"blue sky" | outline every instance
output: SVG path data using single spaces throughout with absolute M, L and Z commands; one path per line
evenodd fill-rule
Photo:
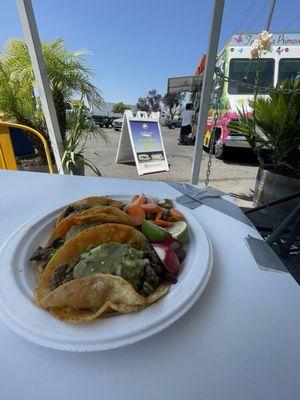
M 189 75 L 193 74 L 195 69 L 207 47 L 212 1 L 208 0 L 97 0 L 34 0 L 33 3 L 41 39 L 48 42 L 61 37 L 65 40 L 70 50 L 87 49 L 93 54 L 88 57 L 88 63 L 94 68 L 96 76 L 95 83 L 101 90 L 106 101 L 122 101 L 132 104 L 136 103 L 137 98 L 145 95 L 151 89 L 155 88 L 164 95 L 166 91 L 168 77 Z M 268 11 L 270 0 L 226 0 L 221 36 L 219 44 L 221 48 L 234 31 L 246 32 L 261 31 L 264 27 Z M 270 31 L 274 32 L 285 31 L 300 31 L 300 0 L 277 0 Z M 15 0 L 1 0 L 1 8 L 3 12 L 0 27 L 0 42 L 2 46 L 8 37 L 24 38 Z

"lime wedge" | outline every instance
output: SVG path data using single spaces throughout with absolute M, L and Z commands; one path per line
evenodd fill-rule
M 171 234 L 165 229 L 161 228 L 158 226 L 147 220 L 145 220 L 142 224 L 141 229 L 142 227 L 142 232 L 150 242 L 156 243 L 161 241 L 171 236 Z
M 172 236 L 175 239 L 183 243 L 187 243 L 189 239 L 188 226 L 186 222 L 184 221 L 178 221 L 173 223 L 175 224 L 171 227 L 166 229 Z

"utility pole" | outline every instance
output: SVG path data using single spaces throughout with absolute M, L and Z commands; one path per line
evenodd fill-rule
M 265 28 L 266 31 L 269 31 L 270 26 L 272 18 L 273 13 L 275 6 L 276 0 L 271 0 L 271 2 L 268 16 Z
M 62 161 L 63 154 L 62 139 L 51 90 L 49 82 L 45 63 L 42 52 L 41 44 L 37 27 L 35 17 L 31 0 L 17 0 L 17 4 L 21 21 L 22 22 L 25 38 L 29 53 L 35 78 L 38 85 L 39 93 L 46 122 L 56 164 L 59 173 L 63 174 Z

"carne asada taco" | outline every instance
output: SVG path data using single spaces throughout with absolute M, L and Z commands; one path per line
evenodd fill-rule
M 167 272 L 152 246 L 141 232 L 129 225 L 110 223 L 94 226 L 78 234 L 60 247 L 50 260 L 40 277 L 35 295 L 36 302 L 40 307 L 49 309 L 54 316 L 62 320 L 73 323 L 81 323 L 91 321 L 106 312 L 113 310 L 124 313 L 137 311 L 146 307 L 167 293 L 170 285 L 167 279 Z
M 44 247 L 40 247 L 35 251 L 30 260 L 32 261 L 36 261 L 36 274 L 39 275 L 43 270 L 56 251 L 65 243 L 82 231 L 94 226 L 106 223 L 119 223 L 127 225 L 133 225 L 133 224 L 130 218 L 126 213 L 115 207 L 107 206 L 96 206 L 77 214 L 71 214 L 60 221 L 51 234 L 49 239 Z
M 114 200 L 110 198 L 106 197 L 91 196 L 75 202 L 67 206 L 63 211 L 58 218 L 57 223 L 58 224 L 64 218 L 65 218 L 71 214 L 80 213 L 89 209 L 96 206 L 110 206 L 115 207 L 121 209 L 123 208 L 125 204 L 119 201 Z

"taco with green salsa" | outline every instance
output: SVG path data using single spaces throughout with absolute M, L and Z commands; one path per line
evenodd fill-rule
M 167 271 L 149 242 L 141 232 L 129 225 L 113 223 L 106 223 L 101 225 L 91 227 L 79 233 L 61 246 L 55 253 L 40 276 L 35 294 L 36 304 L 43 308 L 49 309 L 54 316 L 62 320 L 72 323 L 82 323 L 90 321 L 112 310 L 125 313 L 141 310 L 154 302 L 166 294 L 170 286 L 167 276 Z
M 118 208 L 110 206 L 95 206 L 79 213 L 71 214 L 59 222 L 55 227 L 44 247 L 38 247 L 30 259 L 32 261 L 36 261 L 36 274 L 39 275 L 45 268 L 50 259 L 61 246 L 79 233 L 91 227 L 107 223 L 119 223 L 127 225 L 133 225 L 133 224 L 129 216 Z

